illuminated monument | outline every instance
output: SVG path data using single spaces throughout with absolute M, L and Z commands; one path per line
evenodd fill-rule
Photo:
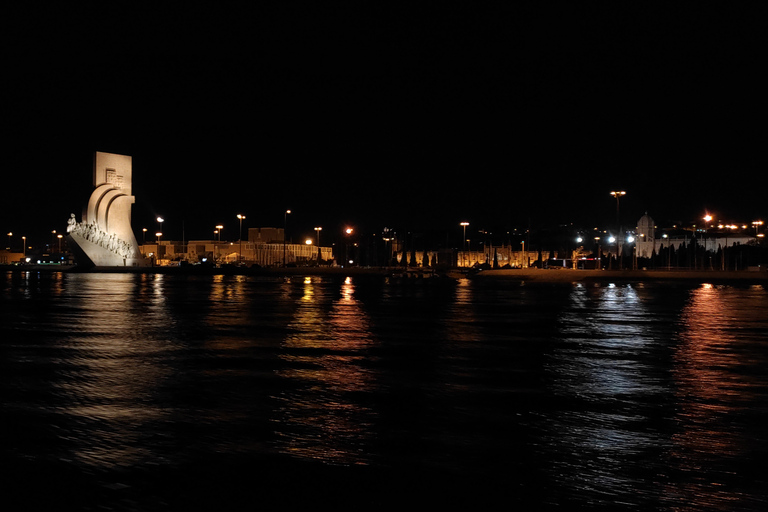
M 132 194 L 132 157 L 108 153 L 96 152 L 94 156 L 94 169 L 93 174 L 94 190 L 82 215 L 82 222 L 77 222 L 75 214 L 71 214 L 67 228 L 69 239 L 79 266 L 88 267 L 147 266 L 149 262 L 141 256 L 131 225 L 131 208 L 136 199 Z

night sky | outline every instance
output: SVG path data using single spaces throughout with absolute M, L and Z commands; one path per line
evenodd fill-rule
M 563 223 L 591 226 L 613 222 L 616 208 L 610 190 L 627 190 L 620 209 L 630 225 L 646 211 L 659 221 L 697 219 L 707 210 L 720 219 L 746 221 L 768 217 L 766 201 L 765 5 L 638 3 L 622 6 L 506 2 L 492 8 L 469 2 L 395 6 L 389 3 L 363 7 L 282 3 L 277 7 L 234 7 L 188 4 L 140 9 L 126 1 L 93 10 L 68 3 L 35 11 L 21 6 L 3 14 L 2 147 L 1 229 L 43 238 L 53 229 L 63 230 L 70 212 L 79 215 L 92 190 L 92 155 L 95 150 L 132 155 L 134 178 L 134 228 L 155 230 L 154 216 L 164 215 L 169 238 L 211 238 L 214 225 L 225 224 L 224 238 L 236 234 L 238 212 L 247 215 L 246 226 L 282 226 L 284 209 L 290 208 L 289 231 L 310 233 L 317 224 L 333 232 L 349 222 L 361 231 L 380 232 L 384 226 L 405 230 L 456 230 L 463 219 L 473 227 L 495 230 Z

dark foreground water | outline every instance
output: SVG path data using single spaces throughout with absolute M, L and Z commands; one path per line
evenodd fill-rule
M 768 291 L 765 287 L 664 284 L 528 284 L 314 278 L 284 280 L 215 276 L 8 273 L 0 275 L 0 455 L 4 472 L 0 485 L 0 506 L 5 510 L 287 510 L 311 507 L 366 510 L 445 507 L 473 510 L 572 510 L 576 509 L 697 511 L 768 510 Z

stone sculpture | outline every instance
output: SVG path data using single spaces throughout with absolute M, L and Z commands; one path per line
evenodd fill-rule
M 67 230 L 69 239 L 75 249 L 76 260 L 79 266 L 87 267 L 144 266 L 149 263 L 140 253 L 131 225 L 131 208 L 136 199 L 131 195 L 132 179 L 132 160 L 129 156 L 97 152 L 94 156 L 94 190 L 83 213 L 82 222 L 77 222 L 75 214 L 71 214 L 67 222 Z

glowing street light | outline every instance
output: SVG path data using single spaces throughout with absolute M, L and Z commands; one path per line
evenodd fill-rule
M 354 230 L 352 227 L 347 227 L 344 231 L 345 235 L 347 235 L 347 238 L 345 240 L 345 261 L 351 265 L 353 264 L 353 260 L 349 258 L 349 237 L 353 234 Z
M 239 228 L 240 250 L 239 259 L 241 263 L 242 261 L 242 221 L 246 218 L 245 216 L 241 214 L 237 214 L 237 218 L 239 219 Z
M 317 239 L 318 255 L 317 254 L 318 260 L 318 265 L 320 265 L 321 256 L 320 237 L 320 231 L 324 228 L 320 227 L 315 227 L 314 230 L 315 230 L 317 235 Z
M 463 248 L 466 248 L 466 229 L 469 224 L 470 223 L 465 221 L 460 223 L 461 224 L 459 225 L 463 227 Z
M 462 245 L 463 259 L 467 258 L 468 256 L 466 253 L 466 229 L 469 224 L 469 222 L 463 221 L 464 222 L 460 222 L 460 226 L 464 227 L 463 228 L 463 241 Z
M 283 247 L 283 267 L 286 267 L 286 253 L 287 231 L 287 215 L 291 214 L 291 210 L 289 209 L 284 211 L 284 216 Z
M 23 257 L 26 257 L 26 236 L 22 236 L 23 246 Z
M 763 225 L 765 223 L 761 220 L 755 220 L 757 221 L 752 221 L 752 225 L 755 227 L 756 237 L 759 237 L 759 227 Z
M 8 250 L 12 249 L 11 248 L 11 238 L 13 234 L 14 233 L 10 232 L 8 234 L 7 232 L 8 240 Z
M 619 236 L 618 240 L 620 240 L 621 225 L 620 224 L 620 207 L 619 203 L 620 198 L 626 195 L 626 191 L 611 191 L 610 194 L 616 198 L 616 219 L 618 232 Z M 617 241 L 616 250 L 616 255 L 620 263 L 620 243 Z M 621 265 L 619 262 L 619 268 Z

